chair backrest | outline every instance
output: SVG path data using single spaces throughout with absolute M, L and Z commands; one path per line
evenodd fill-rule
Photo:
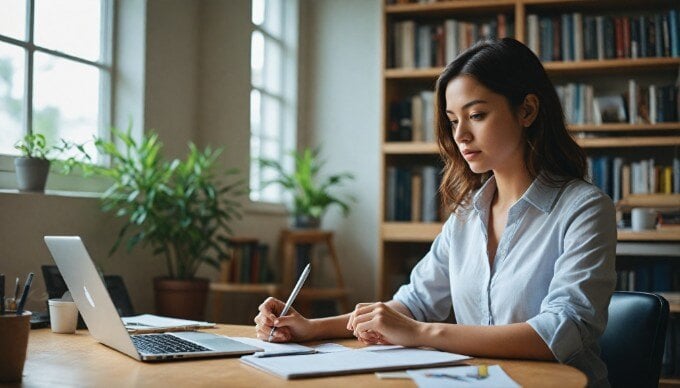
M 614 292 L 609 307 L 609 318 L 607 326 L 599 342 L 602 350 L 601 356 L 607 366 L 609 374 L 608 378 L 612 387 L 654 387 L 658 386 L 669 315 L 669 305 L 666 299 L 653 293 L 635 292 Z

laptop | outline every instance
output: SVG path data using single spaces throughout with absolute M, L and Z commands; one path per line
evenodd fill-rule
M 45 236 L 44 240 L 67 285 L 92 337 L 101 343 L 140 361 L 152 361 L 251 354 L 263 350 L 219 335 L 195 331 L 130 335 L 125 327 L 80 237 L 76 236 Z

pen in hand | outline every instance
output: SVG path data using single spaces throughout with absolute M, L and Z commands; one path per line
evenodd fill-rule
M 309 274 L 311 270 L 311 264 L 307 264 L 302 273 L 290 295 L 289 298 L 279 316 L 285 316 L 288 312 L 304 283 Z M 268 342 L 271 342 L 275 331 L 277 327 L 272 327 L 268 338 Z

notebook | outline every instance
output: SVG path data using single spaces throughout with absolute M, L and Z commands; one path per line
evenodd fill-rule
M 92 337 L 101 343 L 140 361 L 151 361 L 251 354 L 262 349 L 221 336 L 209 333 L 195 331 L 129 335 L 80 237 L 76 236 L 45 236 L 44 240 L 64 279 Z
M 317 353 L 305 355 L 296 355 L 276 357 L 257 357 L 252 355 L 240 357 L 242 362 L 261 370 L 286 379 L 337 375 L 418 368 L 452 365 L 471 357 L 452 353 L 414 348 L 392 347 L 384 347 L 377 350 L 362 349 L 325 353 Z

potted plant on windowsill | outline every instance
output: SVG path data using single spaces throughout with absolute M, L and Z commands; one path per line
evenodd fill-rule
M 269 181 L 264 185 L 275 184 L 280 185 L 292 195 L 293 200 L 291 212 L 294 218 L 294 226 L 301 228 L 320 228 L 321 220 L 328 208 L 334 205 L 339 206 L 346 217 L 350 212 L 349 202 L 355 200 L 350 195 L 346 201 L 331 193 L 332 188 L 342 185 L 347 180 L 353 180 L 354 176 L 347 172 L 331 175 L 322 179 L 319 174 L 325 162 L 318 160 L 319 150 L 307 148 L 299 152 L 291 151 L 290 155 L 294 158 L 295 166 L 293 172 L 288 172 L 278 161 L 264 158 L 258 159 L 263 168 L 272 168 L 276 173 L 278 177 Z
M 50 168 L 51 163 L 48 156 L 54 149 L 54 147 L 47 146 L 45 137 L 41 134 L 30 133 L 15 144 L 15 148 L 21 152 L 21 156 L 14 159 L 15 170 L 18 188 L 20 191 L 35 192 L 44 192 Z
M 113 140 L 95 139 L 95 146 L 100 154 L 110 158 L 110 167 L 91 164 L 91 159 L 81 146 L 77 146 L 82 157 L 81 162 L 71 158 L 67 163 L 72 171 L 74 166 L 80 167 L 86 175 L 96 174 L 110 179 L 113 185 L 101 196 L 102 209 L 126 220 L 110 253 L 115 252 L 124 241 L 129 250 L 140 244 L 151 248 L 154 254 L 164 258 L 168 272 L 167 276 L 154 278 L 155 301 L 158 314 L 190 319 L 203 320 L 209 283 L 207 279 L 194 277 L 198 269 L 203 263 L 218 268 L 221 260 L 227 258 L 226 237 L 231 234 L 229 223 L 240 217 L 240 204 L 235 199 L 244 193 L 242 180 L 235 179 L 236 169 L 226 170 L 219 175 L 215 172 L 217 159 L 221 151 L 208 148 L 200 150 L 192 143 L 188 144 L 189 151 L 184 159 L 167 160 L 161 155 L 162 146 L 157 134 L 148 133 L 138 142 L 133 139 L 129 130 L 124 132 L 113 129 Z M 122 150 L 116 147 L 117 142 L 122 144 Z

